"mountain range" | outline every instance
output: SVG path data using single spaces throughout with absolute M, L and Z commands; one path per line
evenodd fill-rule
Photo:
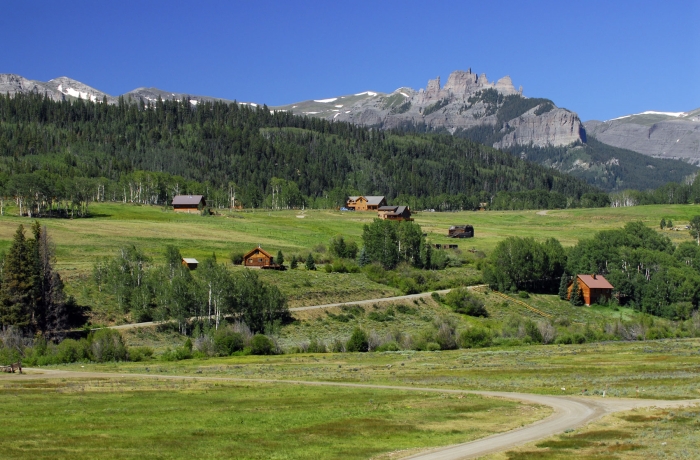
M 443 86 L 439 77 L 428 81 L 425 89 L 400 88 L 391 93 L 371 91 L 306 101 L 280 106 L 270 106 L 270 110 L 351 123 L 371 128 L 420 132 L 443 132 L 477 141 L 579 177 L 606 190 L 629 188 L 652 188 L 668 181 L 680 181 L 697 170 L 693 165 L 700 165 L 700 109 L 684 113 L 649 112 L 617 118 L 603 122 L 594 120 L 583 123 L 575 112 L 557 106 L 549 99 L 524 97 L 522 87 L 516 89 L 510 77 L 506 76 L 496 81 L 489 81 L 485 74 L 478 75 L 470 70 L 452 72 Z M 0 74 L 0 93 L 9 95 L 32 92 L 41 93 L 54 100 L 82 99 L 116 104 L 120 98 L 154 103 L 160 98 L 164 100 L 188 99 L 193 106 L 204 101 L 234 101 L 213 97 L 170 92 L 154 88 L 138 88 L 118 96 L 112 96 L 73 79 L 61 77 L 45 82 L 30 80 L 15 74 Z M 592 136 L 599 142 L 589 141 Z
M 638 114 L 629 115 L 602 122 L 596 120 L 586 121 L 584 125 L 587 133 L 596 137 L 599 141 L 612 146 L 627 149 L 657 158 L 664 158 L 679 159 L 700 166 L 700 108 L 687 112 L 666 112 L 648 111 Z

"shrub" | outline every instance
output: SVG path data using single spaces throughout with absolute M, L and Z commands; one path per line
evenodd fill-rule
M 464 288 L 459 288 L 451 290 L 445 297 L 445 303 L 452 307 L 455 312 L 477 317 L 488 317 L 488 313 L 484 306 L 483 301 L 472 295 L 468 289 Z
M 345 345 L 340 339 L 336 339 L 333 343 L 331 347 L 331 351 L 335 353 L 341 353 L 346 351 L 346 349 Z
M 221 356 L 229 356 L 236 352 L 243 350 L 245 343 L 243 334 L 235 332 L 228 328 L 221 328 L 214 334 L 213 341 L 214 350 Z
M 519 298 L 526 299 L 530 298 L 529 293 L 525 291 L 519 291 L 518 296 Z
M 233 252 L 230 254 L 230 258 L 233 265 L 241 265 L 243 262 L 244 254 L 242 253 L 237 252 Z
M 472 327 L 463 331 L 462 331 L 459 337 L 459 344 L 461 348 L 482 348 L 491 346 L 492 342 L 492 335 L 489 329 L 478 327 Z
M 441 350 L 441 346 L 437 343 L 433 342 L 429 342 L 426 346 L 426 351 L 439 351 Z
M 87 361 L 91 359 L 91 348 L 88 340 L 82 339 L 81 340 L 65 339 L 57 346 L 55 354 L 53 357 L 47 356 L 49 362 L 42 363 L 42 364 L 57 363 L 71 363 L 81 361 Z M 94 359 L 100 362 L 110 360 L 108 359 L 102 360 Z
M 100 329 L 89 335 L 88 340 L 90 343 L 90 347 L 93 360 L 97 362 L 116 361 L 125 361 L 128 357 L 128 351 L 121 335 L 118 331 L 111 329 Z
M 153 349 L 149 347 L 133 347 L 129 349 L 129 360 L 133 362 L 137 362 L 146 360 L 151 359 L 154 353 Z
M 360 328 L 355 328 L 352 334 L 345 347 L 347 352 L 367 352 L 369 348 L 368 338 L 366 333 Z
M 326 345 L 322 342 L 315 339 L 312 339 L 309 343 L 308 347 L 307 348 L 307 352 L 312 353 L 326 353 Z
M 399 351 L 400 349 L 399 345 L 395 341 L 391 341 L 383 344 L 376 348 L 377 353 L 378 352 L 395 351 Z
M 262 334 L 256 334 L 252 339 L 250 344 L 251 354 L 256 355 L 270 355 L 274 354 L 276 348 L 274 342 L 268 337 Z
M 447 322 L 442 322 L 439 327 L 436 337 L 436 340 L 442 350 L 449 350 L 457 348 L 457 341 L 455 335 L 455 329 L 454 325 Z

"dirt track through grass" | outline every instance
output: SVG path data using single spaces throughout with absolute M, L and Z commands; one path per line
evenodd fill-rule
M 54 379 L 122 379 L 126 378 L 192 381 L 212 381 L 261 384 L 287 384 L 308 386 L 384 390 L 400 392 L 418 392 L 448 394 L 475 394 L 488 397 L 505 398 L 533 404 L 548 405 L 554 409 L 554 413 L 549 417 L 522 428 L 475 441 L 414 455 L 409 458 L 425 460 L 448 460 L 466 458 L 473 458 L 507 449 L 584 425 L 610 413 L 644 407 L 680 407 L 692 404 L 700 404 L 700 400 L 680 400 L 670 401 L 635 399 L 605 398 L 583 398 L 539 395 L 518 393 L 473 391 L 437 388 L 331 382 L 300 381 L 187 376 L 177 375 L 128 374 L 27 369 L 27 374 L 21 376 L 17 375 L 15 381 Z

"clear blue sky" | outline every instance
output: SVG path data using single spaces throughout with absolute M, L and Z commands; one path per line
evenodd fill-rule
M 12 73 L 43 81 L 66 75 L 115 96 L 140 86 L 275 105 L 371 90 L 389 92 L 401 86 L 424 88 L 428 79 L 440 75 L 444 84 L 450 71 L 469 68 L 494 80 L 509 74 L 516 87 L 522 85 L 526 96 L 551 98 L 557 105 L 578 112 L 582 120 L 605 119 L 646 110 L 683 111 L 700 107 L 700 0 L 645 1 L 449 1 L 190 1 L 24 1 L 5 1 L 0 26 L 0 73 Z

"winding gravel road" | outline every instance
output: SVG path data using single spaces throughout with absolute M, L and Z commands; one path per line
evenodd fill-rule
M 0 381 L 49 379 L 140 378 L 174 380 L 187 380 L 249 382 L 319 386 L 330 386 L 408 391 L 433 392 L 447 394 L 462 394 L 467 393 L 551 406 L 555 412 L 548 417 L 524 427 L 466 443 L 429 450 L 406 458 L 425 460 L 446 460 L 469 459 L 505 450 L 530 442 L 546 438 L 584 425 L 611 413 L 645 407 L 672 408 L 700 403 L 700 399 L 692 400 L 658 400 L 588 397 L 555 396 L 519 393 L 461 390 L 424 387 L 362 384 L 335 382 L 237 378 L 171 375 L 64 371 L 33 368 L 25 368 L 26 374 L 0 374 Z
M 355 305 L 369 305 L 377 303 L 396 301 L 404 301 L 422 298 L 430 296 L 435 292 L 441 295 L 449 293 L 452 289 L 446 289 L 442 290 L 432 291 L 422 293 L 399 296 L 354 301 L 299 307 L 289 308 L 289 312 L 294 312 L 321 309 L 344 306 Z M 107 326 L 112 329 L 122 330 L 156 326 L 162 324 L 176 321 L 172 320 L 163 322 L 152 322 L 133 323 L 114 326 Z M 487 285 L 476 285 L 466 287 L 471 290 L 487 287 Z M 197 318 L 191 317 L 190 321 Z

